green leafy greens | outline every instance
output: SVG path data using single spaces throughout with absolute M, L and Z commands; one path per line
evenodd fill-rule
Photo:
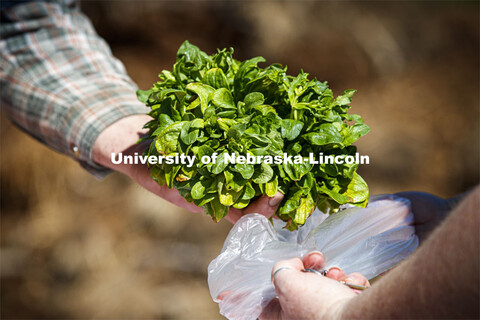
M 193 168 L 180 164 L 159 164 L 151 166 L 151 177 L 161 185 L 166 184 L 170 188 L 176 188 L 186 200 L 202 207 L 216 222 L 226 216 L 230 207 L 242 209 L 261 195 L 273 196 L 278 191 L 286 195 L 276 214 L 287 223 L 287 228 L 291 231 L 304 224 L 317 205 L 321 210 L 337 210 L 340 205 L 348 203 L 363 207 L 368 203 L 368 186 L 356 171 L 359 164 L 294 164 L 287 162 L 272 164 L 264 162 L 254 164 L 226 163 L 226 154 L 264 156 L 299 155 L 308 159 L 309 155 L 355 155 L 357 148 L 351 144 L 370 130 L 360 116 L 347 113 L 355 90 L 348 90 L 335 99 L 327 83 L 308 79 L 308 74 L 302 71 L 296 78 L 286 74 L 287 68 L 275 63 L 262 69 L 258 64 L 266 61 L 261 56 L 241 62 L 233 59 L 233 48 L 221 50 L 210 56 L 185 40 L 177 52 L 177 59 L 172 71 L 162 71 L 159 75 L 160 80 L 150 90 L 137 92 L 139 100 L 151 108 L 149 115 L 154 119 L 144 126 L 150 130 L 148 137 L 152 142 L 147 155 L 170 155 L 179 154 L 194 155 L 196 160 Z M 204 164 L 200 158 L 218 153 L 215 163 Z

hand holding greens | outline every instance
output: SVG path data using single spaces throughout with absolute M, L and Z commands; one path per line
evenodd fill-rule
M 287 229 L 293 230 L 302 225 L 317 206 L 323 211 L 336 211 L 340 205 L 348 203 L 363 207 L 368 203 L 368 186 L 356 172 L 358 164 L 312 164 L 307 161 L 300 164 L 286 161 L 280 164 L 262 162 L 255 164 L 227 162 L 227 155 L 248 156 L 300 156 L 307 159 L 312 155 L 355 155 L 356 147 L 351 145 L 370 130 L 360 116 L 347 113 L 355 90 L 348 90 L 335 99 L 326 82 L 308 79 L 308 74 L 302 71 L 296 78 L 286 74 L 287 68 L 275 63 L 262 69 L 258 64 L 266 60 L 260 56 L 242 62 L 233 59 L 233 49 L 223 49 L 210 56 L 185 40 L 177 52 L 177 59 L 172 71 L 162 71 L 159 75 L 160 80 L 150 90 L 137 92 L 139 100 L 151 108 L 149 115 L 154 119 L 144 126 L 150 130 L 147 138 L 152 140 L 147 155 L 167 155 L 182 154 L 195 156 L 195 164 L 191 167 L 180 164 L 159 164 L 151 166 L 151 177 L 161 185 L 166 183 L 169 188 L 176 188 L 185 199 L 203 208 L 216 222 L 227 215 L 229 207 L 242 209 L 261 195 L 273 196 L 278 190 L 286 196 L 275 215 L 287 222 Z M 200 160 L 203 156 L 211 156 L 217 153 L 216 163 L 203 164 Z

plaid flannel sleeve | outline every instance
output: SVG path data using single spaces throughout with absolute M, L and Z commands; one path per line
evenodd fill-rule
M 122 63 L 113 57 L 108 45 L 96 33 L 89 20 L 80 12 L 76 1 L 55 1 L 22 3 L 2 10 L 2 23 L 0 27 L 0 95 L 3 108 L 12 121 L 40 141 L 62 153 L 71 156 L 90 172 L 100 179 L 110 171 L 92 161 L 92 147 L 99 134 L 107 127 L 118 120 L 130 115 L 147 113 L 147 108 L 136 100 L 136 86 L 128 76 Z

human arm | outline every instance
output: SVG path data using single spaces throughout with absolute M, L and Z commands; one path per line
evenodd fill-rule
M 396 195 L 410 200 L 411 204 L 412 212 L 414 216 L 414 222 L 415 230 L 421 244 L 431 233 L 448 215 L 469 192 L 466 192 L 451 198 L 444 199 L 425 192 L 410 191 L 398 193 Z
M 359 295 L 355 294 L 345 286 L 325 277 L 299 272 L 298 261 L 283 261 L 276 265 L 274 269 L 287 265 L 298 269 L 279 272 L 273 280 L 282 310 L 273 319 L 357 319 L 416 318 L 478 318 L 479 314 L 479 241 L 478 230 L 479 226 L 480 188 L 477 188 L 461 202 L 413 255 L 381 279 L 371 288 Z
M 125 174 L 147 189 L 167 200 L 191 211 L 203 211 L 202 209 L 186 202 L 176 190 L 158 186 L 150 177 L 148 169 L 145 165 L 112 165 L 110 158 L 111 152 L 143 152 L 146 145 L 136 143 L 145 130 L 141 127 L 151 119 L 145 114 L 149 111 L 136 97 L 137 86 L 128 76 L 122 63 L 114 57 L 105 41 L 97 35 L 88 18 L 80 12 L 77 0 L 52 0 L 17 4 L 2 10 L 2 18 L 0 48 L 0 94 L 2 107 L 12 121 L 39 141 L 79 162 L 84 168 L 100 179 L 114 170 Z M 268 216 L 274 213 L 282 196 L 278 194 L 274 199 L 262 198 L 244 210 L 232 209 L 226 219 L 235 222 L 243 213 L 260 212 Z M 270 201 L 278 202 L 273 206 L 269 205 Z
M 81 13 L 78 7 L 78 1 L 68 0 L 25 2 L 1 10 L 2 16 L 0 48 L 0 93 L 2 108 L 13 122 L 36 139 L 61 153 L 73 158 L 92 174 L 100 178 L 112 171 L 94 162 L 92 155 L 93 145 L 100 133 L 121 119 L 133 115 L 147 113 L 147 108 L 136 99 L 136 85 L 128 76 L 122 63 L 114 57 L 105 41 L 97 35 L 88 18 Z
M 148 131 L 140 128 L 151 119 L 148 115 L 133 115 L 120 120 L 110 126 L 100 134 L 93 146 L 93 160 L 97 163 L 126 175 L 146 189 L 171 202 L 192 212 L 203 212 L 203 209 L 187 202 L 178 192 L 176 189 L 169 189 L 166 185 L 160 186 L 155 181 L 151 179 L 148 166 L 140 164 L 112 164 L 111 159 L 111 153 L 136 154 L 134 153 L 142 154 L 149 145 L 150 141 L 136 144 L 140 137 Z M 231 208 L 226 218 L 230 222 L 234 223 L 243 215 L 249 213 L 260 213 L 268 217 L 274 214 L 283 198 L 282 193 L 278 193 L 272 198 L 265 196 L 260 198 L 246 208 L 242 210 Z

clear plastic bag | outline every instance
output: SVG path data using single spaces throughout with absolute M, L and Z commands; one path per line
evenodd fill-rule
M 260 214 L 250 214 L 241 218 L 230 231 L 220 255 L 209 264 L 208 271 L 208 282 L 212 298 L 219 303 L 220 313 L 229 319 L 255 319 L 260 315 L 262 310 L 275 296 L 275 291 L 271 281 L 271 271 L 276 261 L 302 256 L 311 251 L 316 250 L 324 253 L 326 269 L 336 266 L 342 268 L 347 274 L 358 271 L 370 279 L 388 270 L 410 255 L 418 247 L 418 240 L 413 225 L 413 215 L 410 210 L 410 202 L 406 199 L 388 195 L 372 198 L 367 208 L 350 207 L 329 216 L 318 211 L 314 212 L 303 227 L 293 232 L 283 229 L 284 222 L 274 219 L 274 224 Z

